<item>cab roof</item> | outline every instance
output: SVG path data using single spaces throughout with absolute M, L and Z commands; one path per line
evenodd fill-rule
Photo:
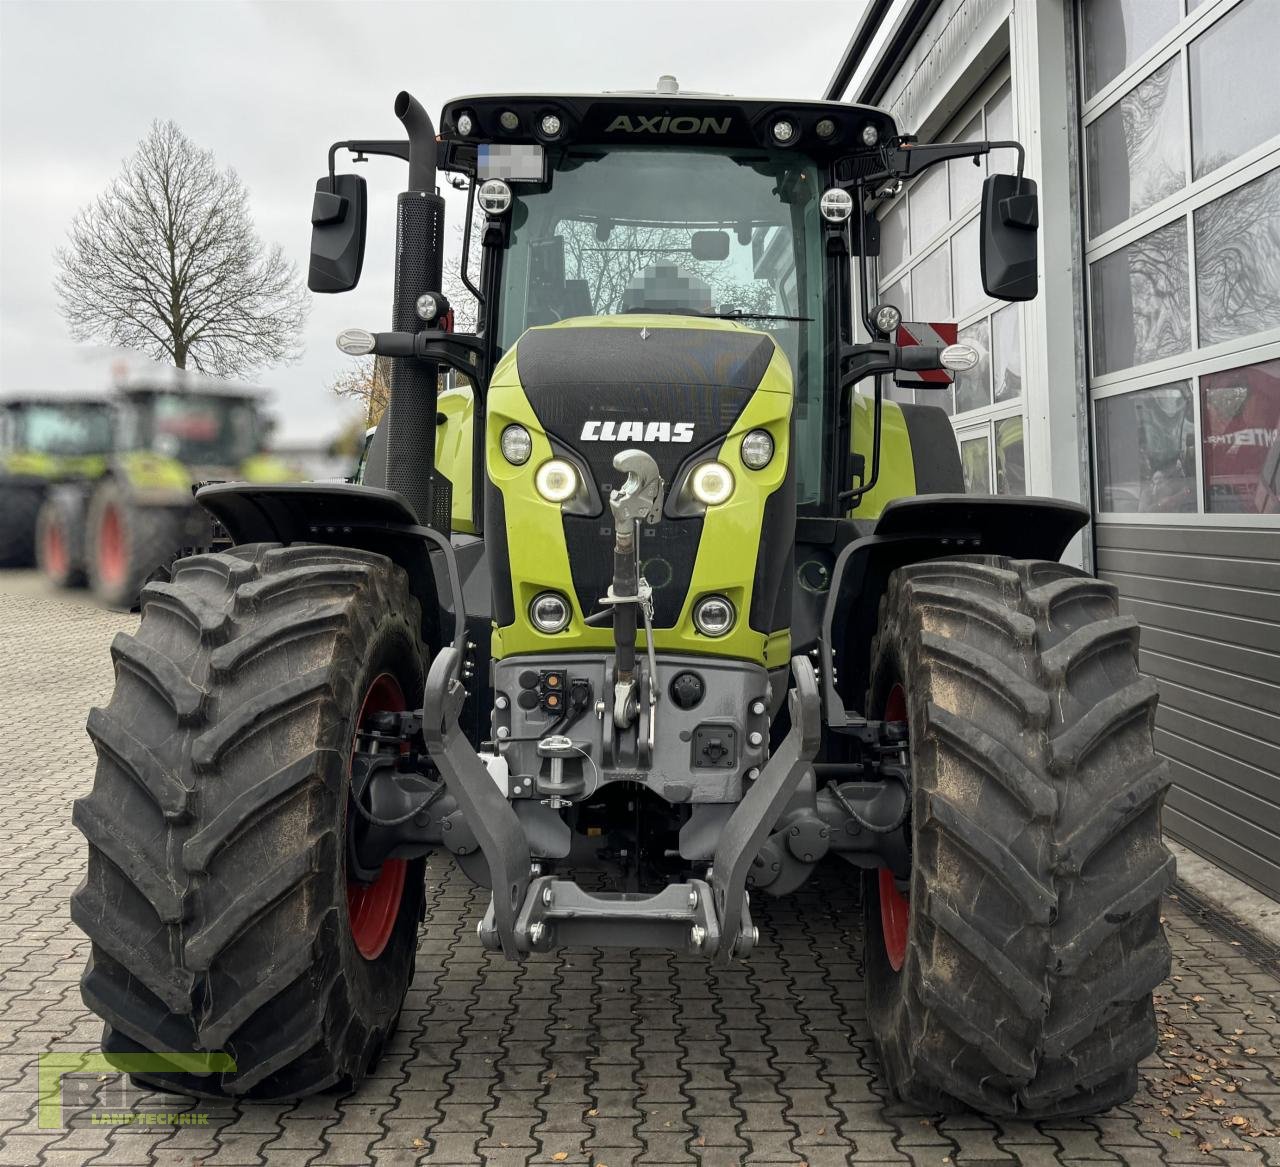
M 473 173 L 478 143 L 540 144 L 547 146 L 586 144 L 754 147 L 776 149 L 799 149 L 824 165 L 841 161 L 866 162 L 868 171 L 877 167 L 880 148 L 899 134 L 891 115 L 875 107 L 806 99 L 769 99 L 674 91 L 674 79 L 663 78 L 655 91 L 588 94 L 532 94 L 476 95 L 450 100 L 443 108 L 439 135 L 443 168 Z M 785 120 L 795 131 L 783 142 L 774 135 L 773 128 Z M 549 114 L 559 119 L 559 132 L 546 135 L 541 124 Z M 464 113 L 471 119 L 470 133 L 461 134 L 458 122 Z M 869 147 L 862 138 L 870 126 L 874 131 L 874 145 Z

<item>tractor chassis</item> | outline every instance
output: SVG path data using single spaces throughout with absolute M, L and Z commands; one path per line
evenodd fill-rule
M 427 681 L 424 709 L 378 717 L 373 731 L 363 736 L 353 759 L 348 871 L 371 883 L 385 860 L 417 858 L 437 849 L 448 850 L 494 894 L 477 930 L 483 945 L 514 959 L 565 944 L 665 947 L 710 957 L 720 966 L 749 954 L 756 941 L 747 883 L 776 895 L 794 890 L 829 852 L 861 867 L 885 866 L 904 877 L 909 864 L 904 832 L 910 769 L 903 723 L 865 722 L 845 732 L 861 741 L 863 763 L 813 763 L 821 741 L 821 710 L 815 674 L 807 659 L 792 662 L 796 684 L 789 696 L 791 728 L 726 821 L 705 877 L 671 883 L 655 894 L 587 891 L 570 879 L 543 874 L 522 822 L 458 724 L 465 690 L 457 677 L 455 649 L 438 654 Z

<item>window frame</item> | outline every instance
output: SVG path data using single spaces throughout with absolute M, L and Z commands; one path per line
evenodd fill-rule
M 1212 0 L 1189 12 L 1183 0 L 1181 17 L 1170 31 L 1090 99 L 1084 100 L 1084 3 L 1076 3 L 1077 81 L 1081 98 L 1079 125 L 1080 214 L 1086 306 L 1084 324 L 1088 356 L 1086 366 L 1090 445 L 1096 441 L 1097 401 L 1181 380 L 1191 382 L 1196 443 L 1196 511 L 1173 514 L 1101 511 L 1100 469 L 1095 449 L 1090 468 L 1096 522 L 1108 524 L 1239 526 L 1277 526 L 1277 516 L 1206 512 L 1200 377 L 1280 358 L 1280 326 L 1201 347 L 1194 212 L 1280 168 L 1280 134 L 1258 145 L 1207 174 L 1195 180 L 1191 128 L 1192 102 L 1190 52 L 1192 43 L 1246 0 Z M 1184 183 L 1181 189 L 1090 240 L 1088 233 L 1089 156 L 1085 144 L 1088 127 L 1171 60 L 1178 61 L 1183 94 L 1182 123 Z M 1093 265 L 1137 240 L 1181 219 L 1186 225 L 1190 348 L 1183 352 L 1108 373 L 1094 374 Z
M 1019 414 L 1028 425 L 1026 388 L 1017 398 L 1001 401 L 995 399 L 995 315 L 1008 308 L 1016 314 L 1019 349 L 1025 369 L 1027 356 L 1026 315 L 1020 306 L 991 298 L 982 293 L 964 315 L 958 315 L 955 292 L 956 266 L 952 242 L 980 219 L 981 194 L 959 211 L 951 207 L 951 175 L 948 168 L 944 177 L 948 200 L 948 220 L 917 246 L 910 224 L 909 195 L 916 180 L 905 184 L 901 192 L 876 210 L 880 219 L 903 206 L 906 260 L 883 272 L 876 260 L 876 302 L 881 302 L 886 290 L 901 282 L 911 291 L 911 309 L 903 309 L 904 319 L 920 320 L 910 279 L 916 268 L 930 261 L 940 250 L 946 250 L 950 281 L 951 319 L 961 331 L 986 320 L 989 330 L 989 363 L 988 403 L 960 413 L 956 411 L 955 387 L 948 387 L 946 399 L 936 388 L 915 393 L 890 387 L 888 395 L 892 400 L 931 404 L 946 400 L 949 416 L 958 441 L 970 439 L 981 430 L 987 434 L 992 495 L 995 491 L 994 422 Z M 1004 56 L 949 119 L 937 140 L 949 141 L 958 137 L 977 115 L 983 118 L 978 137 L 987 137 L 987 107 L 1001 91 L 1007 89 L 1014 139 L 1018 137 L 1017 93 L 1012 80 L 1011 58 Z M 983 158 L 982 178 L 1001 171 L 991 163 L 1000 155 L 992 154 Z M 961 160 L 960 165 L 970 165 L 969 160 Z

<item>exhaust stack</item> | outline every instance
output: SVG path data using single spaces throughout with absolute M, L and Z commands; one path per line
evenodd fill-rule
M 444 233 L 444 200 L 436 191 L 436 138 L 432 120 L 420 103 L 405 91 L 395 98 L 394 111 L 405 127 L 410 144 L 408 189 L 398 196 L 396 259 L 392 330 L 415 333 L 424 327 L 416 312 L 416 299 L 424 292 L 441 292 Z M 387 410 L 387 487 L 403 495 L 422 523 L 447 533 L 451 509 L 451 482 L 434 470 L 439 365 L 407 357 L 392 359 L 391 388 Z

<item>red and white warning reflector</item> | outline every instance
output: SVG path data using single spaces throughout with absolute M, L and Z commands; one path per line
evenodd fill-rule
M 920 345 L 944 348 L 958 343 L 958 325 L 950 322 L 927 323 L 923 322 L 901 322 L 896 332 L 895 343 L 900 347 Z M 944 368 L 926 370 L 897 370 L 894 374 L 895 385 L 901 387 L 945 388 L 953 383 L 952 373 Z

